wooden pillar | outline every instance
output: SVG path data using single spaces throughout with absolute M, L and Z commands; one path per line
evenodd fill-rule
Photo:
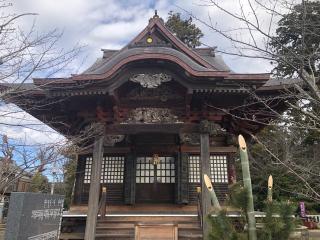
M 233 153 L 231 154 L 229 154 L 227 161 L 228 159 L 228 182 L 229 184 L 233 184 L 237 182 L 236 170 L 235 161 L 235 154 Z
M 88 209 L 86 223 L 85 236 L 84 240 L 94 240 L 95 238 L 96 224 L 97 220 L 99 200 L 100 190 L 100 184 L 101 172 L 103 157 L 103 146 L 104 136 L 97 136 L 94 142 L 93 153 L 93 157 L 91 173 L 91 177 L 89 194 Z
M 83 204 L 83 198 L 82 200 L 83 194 L 82 192 L 84 188 L 84 183 L 85 165 L 85 156 L 82 155 L 78 156 L 77 163 L 76 174 L 75 178 L 74 195 L 74 203 L 77 204 Z
M 210 229 L 210 223 L 208 223 L 207 216 L 209 214 L 211 206 L 210 198 L 210 194 L 204 182 L 203 176 L 206 174 L 211 178 L 210 169 L 210 150 L 209 133 L 201 133 L 200 136 L 200 143 L 201 171 L 201 197 L 202 211 L 203 233 L 203 239 L 207 239 Z
M 135 204 L 135 196 L 136 176 L 136 155 L 133 153 L 131 153 L 126 156 L 125 166 L 124 187 L 124 200 L 125 204 L 127 204 L 131 205 Z
M 175 202 L 178 204 L 188 204 L 189 202 L 189 177 L 188 158 L 188 154 L 186 153 L 180 152 L 176 155 L 175 168 L 175 194 L 176 192 L 175 198 Z

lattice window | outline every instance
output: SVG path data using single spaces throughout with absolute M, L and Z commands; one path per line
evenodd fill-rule
M 175 168 L 174 157 L 159 157 L 160 162 L 157 166 L 157 182 L 162 183 L 175 183 Z
M 210 164 L 211 178 L 212 182 L 219 183 L 228 183 L 228 177 L 227 160 L 227 156 L 225 155 L 211 155 L 210 158 Z
M 152 157 L 139 157 L 137 158 L 136 169 L 136 183 L 153 183 L 156 181 L 159 183 L 174 183 L 175 181 L 175 170 L 174 157 L 159 157 L 159 162 L 155 165 Z
M 137 158 L 136 169 L 136 183 L 154 183 L 154 169 L 153 158 L 151 157 L 139 157 Z
M 87 157 L 86 160 L 85 168 L 84 179 L 84 183 L 90 183 L 91 174 L 92 158 L 93 157 Z
M 104 173 L 102 177 L 102 182 L 105 183 L 123 183 L 124 175 L 124 163 L 125 157 L 123 156 L 105 156 L 104 158 L 103 171 Z
M 124 157 L 122 156 L 105 156 L 103 159 L 101 173 L 100 178 L 100 182 L 103 183 L 123 183 L 124 173 Z M 84 178 L 84 183 L 90 183 L 91 176 L 92 162 L 93 158 L 91 157 L 87 157 L 86 160 Z
M 198 155 L 190 155 L 189 158 L 189 182 L 192 183 L 200 183 L 200 156 Z

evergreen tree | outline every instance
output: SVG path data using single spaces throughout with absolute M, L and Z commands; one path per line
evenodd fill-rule
M 40 172 L 36 172 L 33 177 L 30 185 L 30 191 L 32 192 L 36 192 L 49 193 L 50 191 L 50 187 L 49 182 L 46 176 L 42 175 Z
M 272 38 L 269 45 L 272 47 L 276 57 L 277 65 L 275 69 L 276 73 L 282 76 L 288 76 L 290 77 L 296 73 L 295 68 L 301 70 L 302 67 L 310 74 L 312 71 L 317 76 L 319 76 L 320 59 L 319 51 L 320 35 L 319 36 L 320 28 L 320 1 L 303 1 L 301 4 L 295 5 L 290 13 L 283 15 L 282 19 L 278 23 L 278 27 L 276 31 L 276 37 Z
M 241 184 L 237 183 L 231 187 L 228 202 L 228 206 L 234 207 L 234 208 L 239 210 L 240 216 L 236 218 L 228 217 L 226 209 L 221 211 L 215 217 L 209 216 L 212 229 L 209 235 L 209 240 L 244 240 L 248 239 L 248 234 L 247 229 L 248 223 L 248 219 L 246 215 L 247 210 L 246 209 L 248 199 L 246 189 Z M 278 201 L 270 202 L 263 201 L 263 209 L 266 213 L 266 217 L 262 219 L 261 227 L 257 229 L 258 240 L 288 240 L 290 235 L 294 229 L 297 222 L 292 216 L 297 208 L 295 205 L 287 201 L 276 202 Z
M 202 31 L 192 22 L 192 18 L 184 19 L 181 18 L 181 14 L 170 11 L 168 15 L 170 15 L 169 16 L 165 24 L 167 28 L 171 31 L 183 42 L 188 46 L 191 48 L 194 48 L 201 45 L 200 38 L 204 36 L 203 35 Z
M 287 202 L 272 202 L 270 203 L 266 203 L 266 207 L 265 210 L 266 216 L 263 220 L 263 227 L 260 231 L 259 238 L 261 240 L 275 240 L 273 239 L 282 240 L 288 240 L 291 233 L 295 229 L 296 220 L 292 217 L 296 208 L 291 203 Z

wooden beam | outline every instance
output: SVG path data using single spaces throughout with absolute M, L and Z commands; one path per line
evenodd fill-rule
M 210 146 L 209 150 L 211 154 L 212 153 L 217 153 L 226 154 L 233 153 L 237 152 L 237 148 L 234 146 Z M 181 145 L 181 152 L 194 153 L 194 154 L 199 153 L 199 146 Z
M 206 240 L 210 230 L 210 224 L 207 220 L 207 215 L 209 214 L 211 205 L 210 200 L 210 194 L 206 186 L 203 178 L 204 174 L 208 175 L 211 180 L 210 165 L 210 148 L 209 137 L 209 133 L 201 133 L 200 136 L 200 146 L 201 168 L 201 195 L 202 211 L 203 233 L 203 238 Z
M 84 240 L 94 240 L 95 238 L 96 224 L 97 220 L 99 200 L 100 190 L 100 184 L 101 172 L 103 157 L 103 144 L 104 136 L 97 136 L 94 143 L 93 152 L 93 157 L 91 175 L 88 206 L 88 210 L 86 222 L 85 236 Z
M 174 123 L 170 124 L 156 123 L 154 124 L 111 124 L 106 126 L 106 132 L 109 134 L 128 134 L 149 133 L 173 133 L 175 134 L 184 132 L 188 133 L 193 132 L 199 132 L 199 124 L 193 123 Z
M 191 108 L 191 104 L 192 96 L 193 94 L 191 89 L 188 89 L 185 97 L 185 101 L 186 115 L 187 120 L 189 120 L 190 116 Z
M 114 122 L 118 122 L 119 120 L 119 101 L 120 103 L 118 95 L 115 91 L 116 90 L 114 90 L 109 93 L 109 94 L 111 98 L 111 100 L 113 104 L 112 111 L 113 109 Z

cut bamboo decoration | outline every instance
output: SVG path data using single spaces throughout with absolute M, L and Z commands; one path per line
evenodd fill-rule
M 257 240 L 256 225 L 254 209 L 253 200 L 252 189 L 250 173 L 249 167 L 249 163 L 247 150 L 247 146 L 245 140 L 242 135 L 239 135 L 238 139 L 240 150 L 240 155 L 242 170 L 244 186 L 247 192 L 248 196 L 247 210 L 248 222 L 248 226 L 249 240 Z
M 221 210 L 221 207 L 215 192 L 213 187 L 212 184 L 211 179 L 207 176 L 209 175 L 204 174 L 204 181 L 207 188 L 210 194 L 211 200 L 212 203 L 214 208 L 219 211 Z
M 268 202 L 272 202 L 273 200 L 273 195 L 272 197 L 273 193 L 273 178 L 271 174 L 268 179 L 268 191 L 267 200 Z

